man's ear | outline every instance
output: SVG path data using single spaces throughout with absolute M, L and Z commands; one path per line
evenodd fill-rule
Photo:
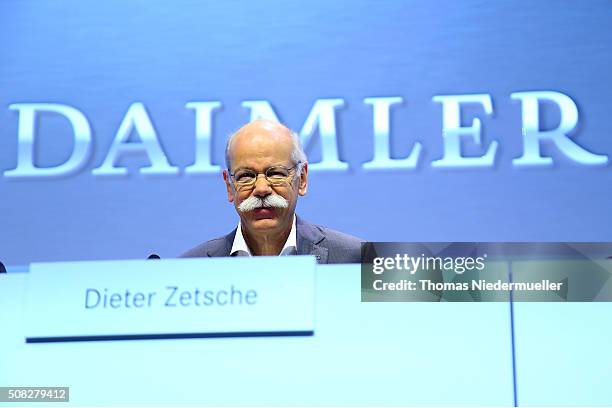
M 308 185 L 308 163 L 304 163 L 301 169 L 299 182 L 298 191 L 299 195 L 303 196 L 307 193 Z
M 227 192 L 228 196 L 228 201 L 233 203 L 234 199 L 234 195 L 233 186 L 227 169 L 226 169 L 224 170 L 223 171 L 223 178 L 225 182 Z

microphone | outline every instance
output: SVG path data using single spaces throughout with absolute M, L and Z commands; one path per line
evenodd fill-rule
M 150 254 L 147 258 L 147 260 L 154 259 L 161 259 L 159 255 L 154 253 Z
M 3 263 L 0 260 L 0 273 L 6 273 L 6 269 Z

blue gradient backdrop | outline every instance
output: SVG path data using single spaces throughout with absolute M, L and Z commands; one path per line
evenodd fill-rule
M 102 162 L 130 103 L 144 102 L 170 162 L 183 169 L 194 161 L 194 112 L 183 106 L 190 101 L 221 101 L 224 109 L 216 113 L 213 129 L 213 162 L 222 164 L 225 136 L 249 119 L 249 111 L 240 105 L 243 100 L 268 99 L 283 121 L 298 131 L 317 98 L 343 98 L 347 105 L 336 114 L 340 156 L 351 165 L 347 172 L 311 172 L 309 194 L 299 202 L 298 213 L 308 220 L 376 241 L 611 241 L 612 173 L 609 167 L 584 167 L 571 162 L 555 149 L 544 150 L 556 160 L 554 168 L 525 170 L 512 167 L 511 160 L 522 154 L 521 107 L 509 94 L 520 91 L 553 90 L 570 95 L 579 106 L 580 118 L 573 140 L 594 153 L 612 155 L 612 126 L 610 119 L 612 8 L 608 1 L 571 2 L 567 1 L 441 1 L 269 2 L 113 1 L 98 2 L 4 1 L 0 6 L 0 172 L 16 168 L 18 114 L 7 107 L 14 102 L 54 102 L 72 106 L 84 113 L 92 125 L 94 154 L 83 171 L 60 179 L 11 180 L 0 176 L 0 259 L 10 265 L 41 261 L 143 258 L 153 251 L 170 258 L 199 243 L 230 231 L 238 221 L 232 205 L 228 204 L 220 175 L 145 177 L 136 170 L 148 161 L 136 155 L 120 161 L 131 169 L 127 178 L 96 178 L 90 172 Z M 492 95 L 494 114 L 489 118 L 479 109 L 465 109 L 464 122 L 481 117 L 484 143 L 500 142 L 495 168 L 477 170 L 435 170 L 430 163 L 442 155 L 442 108 L 430 100 L 434 95 L 486 93 Z M 392 112 L 392 156 L 405 157 L 417 140 L 425 148 L 417 169 L 367 172 L 360 167 L 373 155 L 372 111 L 362 100 L 372 96 L 402 96 L 406 102 Z M 43 115 L 38 127 L 38 160 L 41 165 L 55 165 L 65 160 L 73 142 L 71 128 L 63 118 Z M 557 126 L 554 108 L 544 115 L 545 126 Z M 307 151 L 315 161 L 320 154 L 317 142 Z

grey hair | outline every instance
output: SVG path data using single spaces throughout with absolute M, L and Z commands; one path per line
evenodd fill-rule
M 291 158 L 292 163 L 297 166 L 296 171 L 296 175 L 299 176 L 304 165 L 307 161 L 307 157 L 304 151 L 298 134 L 292 130 L 289 129 L 291 135 L 293 147 L 292 149 Z M 226 143 L 225 154 L 225 163 L 227 171 L 231 171 L 231 164 L 229 151 L 232 140 L 236 136 L 240 129 L 233 133 L 229 136 Z

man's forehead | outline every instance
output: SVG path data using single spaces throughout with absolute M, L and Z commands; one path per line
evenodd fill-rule
M 283 125 L 267 121 L 257 121 L 246 125 L 237 132 L 232 139 L 230 147 L 230 154 L 233 164 L 238 165 L 239 163 L 233 161 L 252 161 L 249 159 L 281 162 L 290 160 L 291 154 L 293 147 L 291 132 Z
M 234 141 L 251 139 L 257 137 L 263 140 L 267 138 L 279 141 L 286 139 L 290 141 L 291 137 L 291 131 L 286 127 L 280 123 L 267 120 L 259 119 L 245 125 L 237 131 L 234 137 Z

